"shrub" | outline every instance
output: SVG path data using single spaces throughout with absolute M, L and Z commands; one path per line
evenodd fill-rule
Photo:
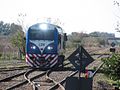
M 105 58 L 101 60 L 105 63 L 103 68 L 105 72 L 111 79 L 115 80 L 120 79 L 120 54 L 113 54 L 112 57 L 108 58 Z

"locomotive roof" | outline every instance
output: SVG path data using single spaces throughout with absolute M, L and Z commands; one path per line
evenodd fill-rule
M 47 25 L 47 29 L 50 30 L 52 30 L 57 29 L 60 34 L 64 33 L 63 32 L 63 29 L 59 26 L 53 24 L 45 23 L 39 23 L 35 24 L 29 27 L 31 28 L 28 29 L 38 29 L 38 31 L 41 27 L 39 26 L 45 24 L 43 25 Z

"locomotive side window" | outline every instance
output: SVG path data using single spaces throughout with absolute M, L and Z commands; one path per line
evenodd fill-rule
M 29 38 L 32 40 L 54 40 L 54 31 L 52 30 L 42 31 L 44 30 L 30 30 L 29 34 Z

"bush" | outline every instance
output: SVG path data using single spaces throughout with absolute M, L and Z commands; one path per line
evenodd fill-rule
M 105 63 L 103 68 L 105 72 L 111 79 L 115 80 L 120 79 L 120 54 L 113 54 L 112 57 L 108 58 L 105 59 L 105 58 L 101 60 Z

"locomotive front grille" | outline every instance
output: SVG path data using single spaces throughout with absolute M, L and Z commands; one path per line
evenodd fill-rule
M 45 57 L 40 57 L 39 60 L 43 62 L 44 60 L 45 62 Z
M 55 65 L 58 61 L 58 56 L 54 54 L 46 54 L 42 55 L 38 54 L 27 54 L 26 56 L 26 60 L 28 64 L 34 67 L 51 67 Z

